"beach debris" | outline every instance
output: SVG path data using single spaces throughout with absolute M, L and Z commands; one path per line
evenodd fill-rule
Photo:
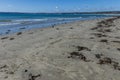
M 25 71 L 24 69 L 24 72 L 28 72 L 27 68 Z
M 70 27 L 70 29 L 73 29 L 73 27 Z
M 111 29 L 110 29 L 101 28 L 96 31 L 104 33 L 108 32 L 112 32 Z
M 97 27 L 91 28 L 91 30 L 98 30 L 96 31 L 104 33 L 107 32 L 112 32 L 112 30 L 108 28 L 111 28 L 109 27 L 114 26 L 113 22 L 114 24 L 114 20 L 118 19 L 118 17 L 114 17 L 114 18 L 104 20 L 97 23 Z
M 40 77 L 42 76 L 40 74 L 36 75 L 33 75 L 31 72 L 29 75 L 29 79 L 27 80 L 35 80 Z
M 81 46 L 79 46 L 75 47 L 79 50 L 77 51 L 88 50 L 86 51 L 91 51 L 89 48 Z
M 118 51 L 120 51 L 120 48 L 117 48 Z
M 113 37 L 119 39 L 120 39 L 120 37 L 116 36 L 118 37 Z
M 9 67 L 6 65 L 4 65 L 0 67 L 0 69 L 7 68 Z
M 99 28 L 97 27 L 93 27 L 95 28 L 91 28 L 91 30 L 95 30 Z
M 11 74 L 11 75 L 15 73 L 12 71 L 9 72 L 8 70 L 7 74 Z
M 115 43 L 120 43 L 120 41 L 111 41 Z
M 24 70 L 25 74 L 29 75 L 27 76 L 27 80 L 40 80 L 41 76 L 41 74 L 34 74 L 30 72 L 26 69 Z M 25 75 L 25 77 L 26 77 L 26 76 Z
M 94 37 L 90 37 L 90 39 L 94 39 Z
M 2 40 L 10 38 L 8 37 L 4 37 L 2 38 L 0 39 Z
M 1 66 L 0 68 L 0 72 L 5 72 L 3 73 L 12 75 L 15 73 L 13 71 L 9 70 L 9 66 L 5 64 L 6 65 Z
M 113 61 L 113 63 L 112 64 L 114 69 L 120 69 L 119 64 L 118 62 Z
M 102 42 L 108 43 L 108 40 L 107 39 L 103 39 L 99 41 Z
M 11 38 L 8 40 L 14 40 L 16 38 Z
M 78 49 L 76 52 L 72 52 L 69 54 L 71 55 L 67 57 L 69 58 L 78 59 L 82 60 L 86 62 L 89 62 L 91 60 L 87 60 L 86 56 L 84 56 L 82 52 L 78 52 L 80 51 L 87 50 L 88 51 L 92 51 L 86 47 L 80 46 L 76 46 L 77 50 Z
M 8 77 L 9 76 L 5 76 L 4 79 L 7 79 Z
M 103 54 L 97 54 L 95 55 L 98 60 L 99 58 L 99 62 L 97 64 L 103 65 L 107 64 L 106 65 L 112 66 L 115 70 L 119 70 L 120 72 L 120 67 L 118 62 L 112 60 L 112 58 L 108 57 L 103 57 Z
M 112 65 L 115 70 L 119 70 L 120 72 L 120 67 L 118 62 L 112 61 Z
M 104 32 L 112 32 L 111 29 L 105 29 Z
M 107 37 L 107 35 L 100 33 L 93 33 L 91 34 L 97 37 Z
M 50 27 L 54 28 L 56 26 L 53 25 Z
M 113 25 L 113 23 L 114 19 L 108 19 L 104 20 L 100 22 L 98 22 L 98 26 L 101 27 L 109 27 Z
M 108 57 L 104 57 L 103 59 L 99 59 L 99 63 L 97 63 L 102 65 L 103 64 L 111 64 L 112 63 L 112 59 Z
M 51 36 L 49 39 L 53 39 Z
M 56 30 L 59 30 L 59 28 L 56 28 Z
M 67 57 L 69 58 L 78 59 L 82 60 L 86 62 L 90 61 L 88 60 L 87 59 L 83 54 L 83 53 L 76 52 L 72 52 L 71 51 L 70 56 Z
M 95 56 L 98 60 L 99 59 L 104 55 L 102 54 L 95 54 Z
M 23 32 L 18 32 L 17 35 L 21 35 L 22 33 Z

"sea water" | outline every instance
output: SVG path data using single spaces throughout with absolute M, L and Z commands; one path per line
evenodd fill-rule
M 65 23 L 76 21 L 83 20 L 94 19 L 98 18 L 111 17 L 111 15 L 99 14 L 89 14 L 73 13 L 9 13 L 5 12 L 3 13 L 4 12 L 0 13 L 0 35 L 8 34 L 13 33 L 19 32 L 24 30 L 28 30 L 38 28 L 48 27 L 52 25 L 60 24 Z

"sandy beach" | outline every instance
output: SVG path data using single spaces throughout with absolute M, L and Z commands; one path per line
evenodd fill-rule
M 0 36 L 0 80 L 120 80 L 120 25 L 120 18 L 118 17 L 111 17 L 113 18 L 91 20 L 81 21 L 80 21 L 69 23 L 53 26 L 46 28 L 36 29 L 7 35 L 3 36 Z

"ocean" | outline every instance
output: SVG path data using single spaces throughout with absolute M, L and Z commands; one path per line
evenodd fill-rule
M 0 13 L 0 35 L 2 35 L 14 33 L 22 31 L 27 30 L 38 28 L 48 27 L 54 25 L 66 23 L 73 22 L 73 21 L 86 20 L 99 18 L 110 17 L 114 15 L 97 14 L 88 14 L 72 13 Z

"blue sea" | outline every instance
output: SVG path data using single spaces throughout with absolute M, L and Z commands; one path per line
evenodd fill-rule
M 114 15 L 97 14 L 89 14 L 73 13 L 0 13 L 0 35 L 9 34 L 18 32 L 22 31 L 27 30 L 38 28 L 48 27 L 54 25 L 67 23 L 75 21 L 86 20 L 99 18 L 110 17 Z

